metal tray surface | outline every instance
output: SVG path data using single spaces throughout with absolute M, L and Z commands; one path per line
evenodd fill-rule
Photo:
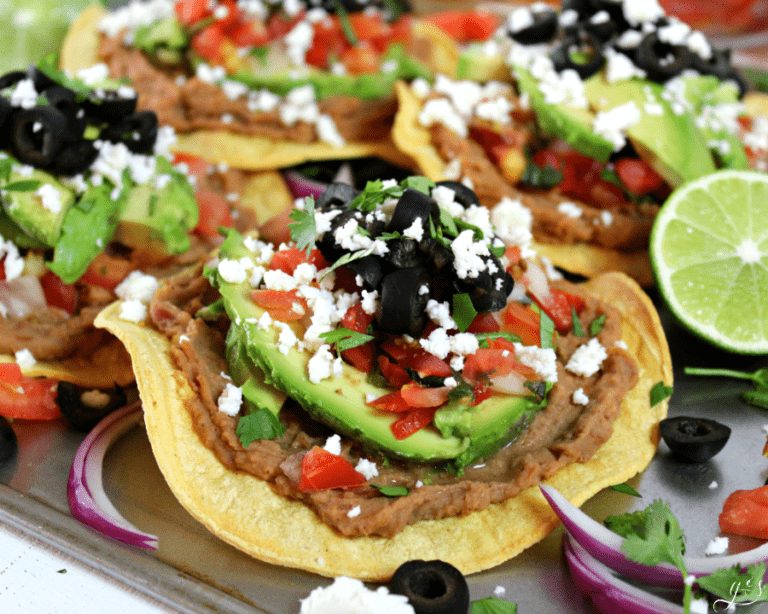
M 105 459 L 104 486 L 117 509 L 134 525 L 159 536 L 160 549 L 154 553 L 125 545 L 89 529 L 70 516 L 65 487 L 72 460 L 83 437 L 60 420 L 49 423 L 15 421 L 13 426 L 19 441 L 19 456 L 0 469 L 0 521 L 44 542 L 179 611 L 200 614 L 211 612 L 297 614 L 300 602 L 313 588 L 330 583 L 328 578 L 256 561 L 214 537 L 182 508 L 168 488 L 154 460 L 144 429 L 136 427 L 113 446 Z M 734 430 L 724 450 L 707 464 L 686 464 L 673 459 L 662 441 L 650 468 L 629 482 L 642 496 L 642 500 L 607 489 L 594 497 L 582 508 L 599 521 L 608 515 L 643 508 L 656 498 L 669 501 L 685 532 L 689 553 L 702 556 L 709 541 L 720 534 L 717 520 L 724 498 L 734 490 L 755 488 L 767 481 L 768 461 L 761 453 L 767 437 L 768 413 L 740 402 L 739 395 L 751 385 L 739 380 L 685 376 L 684 366 L 701 366 L 752 370 L 768 364 L 768 359 L 736 356 L 714 350 L 680 327 L 654 295 L 669 340 L 675 368 L 674 393 L 670 402 L 670 415 L 707 416 L 729 425 Z M 502 565 L 469 578 L 472 600 L 490 596 L 500 587 L 505 588 L 504 598 L 518 604 L 518 612 L 578 613 L 589 614 L 595 611 L 572 584 L 561 550 L 562 527 L 540 543 Z M 731 552 L 755 547 L 757 540 L 731 538 Z M 768 612 L 768 604 L 739 607 L 738 612 Z

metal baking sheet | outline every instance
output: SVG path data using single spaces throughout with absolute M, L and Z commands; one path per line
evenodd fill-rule
M 71 518 L 66 496 L 66 482 L 72 460 L 83 437 L 61 421 L 46 423 L 16 421 L 13 426 L 20 443 L 19 457 L 0 469 L 0 521 L 40 540 L 180 611 L 201 614 L 208 612 L 290 614 L 298 613 L 299 601 L 317 586 L 330 583 L 328 578 L 258 562 L 215 538 L 177 503 L 157 468 L 144 430 L 139 426 L 114 445 L 105 459 L 104 485 L 116 508 L 137 527 L 160 536 L 158 552 L 145 551 L 108 539 Z M 740 402 L 739 395 L 751 385 L 738 380 L 684 376 L 685 365 L 753 370 L 768 365 L 768 359 L 735 356 L 712 349 L 677 325 L 655 296 L 669 341 L 675 368 L 675 391 L 670 403 L 670 415 L 707 416 L 729 425 L 733 430 L 729 443 L 717 457 L 704 464 L 685 464 L 672 459 L 662 442 L 649 469 L 629 482 L 643 496 L 641 500 L 606 489 L 585 504 L 584 509 L 595 518 L 642 508 L 657 498 L 669 501 L 685 532 L 689 553 L 702 555 L 709 541 L 719 535 L 717 520 L 724 498 L 735 490 L 763 486 L 768 474 L 768 459 L 762 456 L 768 413 Z M 505 588 L 505 598 L 518 604 L 518 612 L 585 613 L 595 612 L 571 583 L 561 551 L 562 529 L 557 530 L 542 542 L 500 566 L 469 578 L 472 600 L 492 596 L 499 586 Z M 731 551 L 755 547 L 757 540 L 731 539 Z M 739 607 L 739 613 L 768 612 L 768 604 Z

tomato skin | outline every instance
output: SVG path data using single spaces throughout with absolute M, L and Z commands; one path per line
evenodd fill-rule
M 584 306 L 584 300 L 579 297 L 556 288 L 550 288 L 550 292 L 544 300 L 540 300 L 538 297 L 534 296 L 534 300 L 537 304 L 553 321 L 558 332 L 562 334 L 568 333 L 572 326 L 572 316 L 571 307 L 575 308 L 577 314 Z
M 73 284 L 65 284 L 56 274 L 48 269 L 40 279 L 46 301 L 48 305 L 62 309 L 71 315 L 74 313 L 77 303 L 77 290 Z
M 434 418 L 436 409 L 429 407 L 423 407 L 410 411 L 402 418 L 393 423 L 390 428 L 397 440 L 402 440 L 410 436 L 422 428 L 431 423 Z
M 617 174 L 629 192 L 635 195 L 640 196 L 647 194 L 663 186 L 665 183 L 664 179 L 646 162 L 639 159 L 627 158 L 623 158 L 615 162 L 614 168 Z
M 299 489 L 303 491 L 316 491 L 330 489 L 339 489 L 352 488 L 363 484 L 368 480 L 360 472 L 356 471 L 349 461 L 318 446 L 313 446 L 302 459 L 302 471 L 299 485 Z
M 512 301 L 508 305 L 503 314 L 503 331 L 517 335 L 521 340 L 524 345 L 540 345 L 540 325 L 539 316 L 531 308 Z
M 0 382 L 10 384 L 20 384 L 23 379 L 23 375 L 21 369 L 17 363 L 11 362 L 6 363 L 0 363 Z
M 373 340 L 361 345 L 341 352 L 341 355 L 344 360 L 358 369 L 366 373 L 370 373 L 373 367 L 375 352 L 375 346 Z M 362 303 L 358 302 L 348 308 L 341 322 L 341 326 L 358 333 L 366 333 L 368 327 L 372 321 L 374 315 L 366 313 L 363 309 Z
M 370 407 L 385 411 L 400 413 L 408 412 L 410 408 L 403 398 L 399 390 L 381 396 L 381 397 L 365 403 Z
M 768 539 L 768 486 L 764 486 L 751 490 L 737 490 L 727 497 L 723 505 L 723 510 L 719 517 L 719 526 L 723 532 L 746 536 L 764 540 Z
M 24 378 L 20 382 L 12 383 L 0 382 L 0 415 L 13 419 L 36 420 L 49 420 L 61 417 L 61 410 L 56 402 L 57 394 L 57 381 L 52 379 Z
M 434 408 L 441 406 L 447 402 L 451 388 L 446 386 L 433 388 L 421 386 L 414 381 L 403 386 L 400 391 L 401 396 L 406 403 L 412 408 L 421 408 L 425 407 Z
M 175 152 L 173 155 L 173 165 L 185 164 L 188 170 L 187 174 L 196 178 L 198 182 L 203 181 L 208 174 L 212 171 L 213 165 L 201 157 L 191 154 L 179 152 Z
M 313 27 L 314 31 L 313 43 L 311 48 L 306 53 L 305 60 L 308 64 L 320 68 L 328 68 L 332 59 L 338 59 L 341 55 L 348 45 L 344 37 L 343 32 L 338 20 L 329 17 L 316 22 Z
M 174 6 L 175 11 L 178 18 L 181 23 L 187 26 L 193 25 L 204 18 L 210 16 L 212 13 L 208 7 L 208 0 L 178 0 Z
M 106 253 L 102 252 L 93 259 L 79 281 L 87 284 L 104 288 L 108 290 L 113 291 L 129 274 L 132 266 L 129 260 L 112 256 Z
M 196 191 L 195 196 L 199 212 L 199 220 L 194 232 L 200 236 L 209 237 L 215 237 L 219 235 L 218 228 L 223 226 L 229 228 L 234 225 L 229 206 L 225 199 L 213 191 L 202 189 Z
M 429 21 L 444 31 L 458 42 L 463 43 L 474 41 L 485 41 L 494 33 L 499 24 L 499 18 L 492 14 L 478 11 L 443 11 L 428 17 Z
M 390 387 L 399 389 L 404 385 L 411 381 L 411 378 L 403 368 L 390 360 L 387 356 L 381 355 L 377 359 L 378 361 L 379 369 L 383 377 L 385 377 Z
M 377 73 L 379 69 L 379 54 L 369 45 L 362 41 L 358 46 L 346 48 L 341 55 L 341 60 L 348 74 L 352 75 L 373 74 Z
M 225 58 L 223 49 L 225 40 L 223 29 L 215 23 L 204 28 L 191 39 L 191 48 L 202 57 L 213 64 L 219 65 L 223 63 Z
M 298 295 L 296 290 L 287 291 L 277 290 L 262 289 L 251 291 L 252 300 L 259 306 L 268 311 L 271 317 L 282 322 L 289 322 L 298 320 L 302 318 L 306 312 L 307 306 L 306 300 Z

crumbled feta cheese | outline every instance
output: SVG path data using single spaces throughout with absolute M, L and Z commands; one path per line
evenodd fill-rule
M 578 347 L 571 357 L 566 365 L 565 369 L 573 374 L 586 377 L 593 375 L 599 371 L 603 362 L 607 357 L 607 353 L 605 349 L 597 338 L 591 338 L 589 342 Z
M 144 321 L 147 315 L 147 305 L 138 300 L 128 300 L 121 303 L 119 317 L 124 320 L 138 323 Z
M 557 210 L 564 215 L 569 218 L 574 219 L 582 217 L 583 211 L 579 206 L 572 202 L 566 201 L 560 202 L 557 206 Z
M 627 344 L 622 340 L 617 340 L 614 344 L 614 346 L 622 349 L 627 350 L 628 348 Z
M 327 451 L 335 455 L 341 455 L 341 438 L 339 434 L 335 434 L 328 437 L 323 447 Z
M 506 588 L 502 586 L 496 586 L 493 591 L 494 595 L 500 598 L 506 594 Z
M 94 389 L 89 391 L 85 391 L 80 395 L 80 399 L 83 404 L 93 408 L 105 408 L 111 400 L 109 395 L 97 389 Z
M 30 350 L 26 348 L 15 352 L 14 356 L 17 364 L 23 370 L 31 369 L 37 362 Z
M 22 258 L 16 245 L 9 240 L 5 241 L 0 236 L 0 258 L 3 258 L 3 264 L 6 281 L 10 281 L 18 277 L 22 274 L 24 267 L 24 259 Z
M 44 183 L 35 191 L 35 195 L 39 197 L 41 200 L 43 207 L 54 214 L 60 213 L 62 209 L 62 194 L 51 184 Z
M 717 481 L 713 481 L 709 484 L 708 488 L 712 490 L 717 489 L 718 486 L 718 482 Z
M 361 507 L 358 505 L 349 510 L 346 514 L 348 518 L 353 518 L 359 516 L 361 512 Z
M 554 349 L 550 348 L 543 349 L 536 346 L 524 346 L 520 343 L 514 343 L 515 355 L 518 360 L 536 371 L 545 380 L 554 383 L 558 381 L 556 355 Z
M 444 98 L 433 98 L 426 102 L 418 116 L 418 120 L 421 125 L 425 127 L 430 127 L 438 123 L 442 124 L 460 136 L 465 138 L 468 134 L 468 128 L 466 123 L 453 106 L 450 101 Z
M 300 614 L 380 614 L 385 611 L 389 614 L 414 614 L 414 609 L 409 603 L 407 597 L 397 594 L 390 594 L 387 586 L 380 586 L 374 591 L 367 588 L 362 581 L 342 576 L 335 578 L 332 584 L 326 587 L 319 587 L 314 589 L 307 598 L 301 600 Z
M 455 322 L 451 316 L 449 303 L 445 302 L 439 302 L 433 299 L 430 299 L 427 304 L 426 308 L 427 314 L 432 322 L 445 329 L 453 329 L 457 327 Z
M 586 405 L 590 402 L 588 396 L 584 393 L 583 388 L 578 388 L 573 392 L 572 396 L 572 400 L 574 404 L 582 405 Z
M 641 118 L 641 113 L 635 101 L 630 101 L 609 110 L 598 112 L 595 117 L 593 127 L 594 132 L 603 137 L 614 145 L 614 151 L 620 150 L 626 143 L 625 131 L 637 123 Z
M 159 281 L 153 276 L 137 270 L 131 272 L 115 289 L 115 294 L 120 298 L 124 300 L 138 300 L 148 304 L 159 287 Z
M 332 117 L 326 114 L 321 114 L 317 119 L 316 124 L 316 128 L 319 139 L 336 147 L 341 147 L 345 145 L 346 141 L 339 131 Z
M 417 241 L 421 241 L 423 237 L 424 233 L 424 226 L 422 218 L 417 217 L 409 227 L 403 231 L 403 236 L 413 239 Z
M 354 469 L 363 475 L 369 480 L 379 475 L 376 463 L 364 458 L 360 458 Z
M 334 375 L 341 376 L 341 358 L 334 358 L 332 353 L 328 344 L 322 344 L 308 362 L 308 370 L 309 378 L 312 383 L 317 383 Z
M 486 270 L 487 266 L 483 256 L 490 257 L 490 252 L 486 243 L 474 241 L 474 230 L 468 229 L 461 232 L 451 243 L 451 247 L 454 257 L 454 261 L 453 265 L 459 279 L 472 279 L 477 278 L 482 271 Z
M 630 25 L 635 26 L 649 22 L 653 22 L 665 16 L 665 12 L 657 0 L 624 0 L 623 5 L 623 15 Z
M 729 541 L 728 537 L 717 537 L 709 542 L 707 546 L 705 551 L 705 555 L 709 556 L 722 554 L 728 551 Z
M 710 612 L 709 601 L 705 598 L 697 598 L 691 600 L 690 605 L 690 614 L 707 614 Z
M 220 411 L 230 416 L 235 416 L 239 413 L 243 398 L 242 389 L 228 382 L 217 400 L 217 406 Z

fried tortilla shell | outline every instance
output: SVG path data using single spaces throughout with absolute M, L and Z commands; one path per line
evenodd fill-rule
M 514 498 L 463 517 L 417 522 L 391 538 L 368 537 L 344 538 L 323 523 L 308 507 L 275 494 L 266 483 L 246 474 L 228 471 L 199 440 L 184 402 L 196 394 L 182 372 L 174 368 L 167 338 L 148 326 L 120 320 L 118 302 L 99 314 L 96 323 L 121 339 L 133 358 L 138 388 L 144 405 L 146 429 L 159 467 L 181 505 L 218 537 L 256 558 L 274 564 L 303 569 L 325 576 L 345 575 L 373 581 L 386 581 L 402 562 L 416 558 L 445 560 L 468 574 L 496 566 L 546 537 L 559 523 L 537 487 L 528 488 Z M 650 389 L 656 382 L 672 383 L 672 366 L 667 343 L 654 307 L 637 283 L 619 272 L 593 278 L 584 285 L 584 291 L 614 305 L 622 316 L 622 337 L 639 365 L 639 381 L 624 400 L 611 437 L 587 463 L 570 463 L 547 481 L 578 506 L 606 486 L 622 483 L 644 469 L 652 459 L 658 442 L 658 422 L 666 416 L 666 401 L 650 407 Z
M 303 162 L 377 156 L 403 167 L 413 166 L 413 160 L 388 138 L 367 141 L 349 142 L 339 147 L 323 142 L 302 143 L 233 133 L 225 130 L 198 130 L 190 133 L 178 134 L 178 141 L 173 147 L 174 151 L 196 155 L 217 163 L 222 162 L 241 169 L 260 170 L 289 167 Z M 98 63 L 99 34 L 96 26 L 107 11 L 99 5 L 95 4 L 87 8 L 72 25 L 62 45 L 59 61 L 61 68 L 75 74 L 80 70 Z M 458 50 L 456 44 L 436 26 L 418 21 L 414 26 L 417 50 L 431 68 L 437 72 L 455 75 L 458 63 Z
M 647 249 L 625 251 L 584 243 L 564 244 L 536 241 L 533 248 L 541 255 L 549 258 L 553 264 L 570 272 L 589 277 L 611 271 L 620 271 L 626 273 L 644 287 L 653 286 L 654 278 Z M 420 172 L 434 181 L 439 181 L 453 178 L 445 176 L 448 165 L 432 143 L 429 129 L 420 124 L 418 119 L 422 101 L 406 83 L 400 82 L 395 85 L 399 105 L 393 129 L 393 138 L 397 146 L 414 160 Z

